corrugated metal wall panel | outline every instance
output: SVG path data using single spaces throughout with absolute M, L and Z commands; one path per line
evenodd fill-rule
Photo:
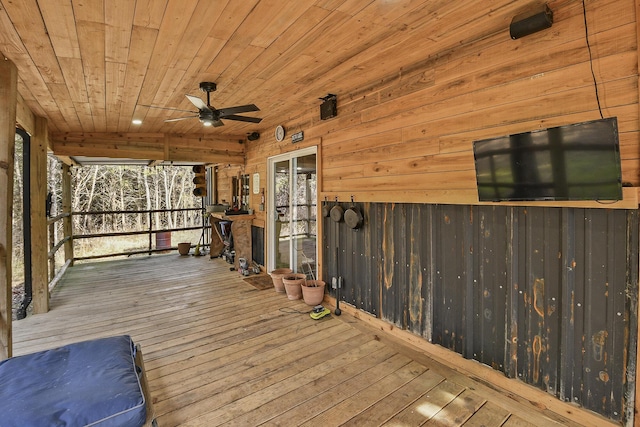
M 627 369 L 635 370 L 637 321 L 638 245 L 637 211 L 615 210 L 397 204 L 359 204 L 365 216 L 365 227 L 356 231 L 325 218 L 325 278 L 343 276 L 345 285 L 342 300 L 456 352 L 484 363 L 566 400 L 575 402 L 615 420 L 620 420 L 624 411 L 630 411 L 623 394 L 632 390 Z
M 434 342 L 468 357 L 470 350 L 466 342 L 467 337 L 469 316 L 473 314 L 466 308 L 468 301 L 472 300 L 469 290 L 467 277 L 471 270 L 467 264 L 470 246 L 467 242 L 470 236 L 469 230 L 470 216 L 469 208 L 451 205 L 444 205 L 435 207 L 432 226 L 434 230 L 434 255 L 430 263 L 435 273 L 433 288 L 434 297 L 433 314 L 433 333 L 432 338 Z
M 474 222 L 473 243 L 474 252 L 473 262 L 473 270 L 475 274 L 473 281 L 474 320 L 473 341 L 473 358 L 483 363 L 490 365 L 499 370 L 504 370 L 505 360 L 504 338 L 506 333 L 507 305 L 507 290 L 510 285 L 508 281 L 507 268 L 510 259 L 508 250 L 509 238 L 509 218 L 507 209 L 503 207 L 495 207 L 487 211 L 478 212 Z

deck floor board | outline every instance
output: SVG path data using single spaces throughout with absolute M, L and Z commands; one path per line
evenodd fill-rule
M 163 427 L 181 425 L 206 426 L 385 425 L 395 426 L 416 425 L 508 426 L 513 425 L 559 426 L 577 424 L 556 414 L 550 414 L 433 360 L 426 355 L 346 314 L 340 317 L 330 316 L 315 322 L 308 315 L 310 308 L 301 301 L 292 301 L 271 289 L 259 290 L 247 283 L 221 259 L 182 257 L 173 254 L 79 264 L 69 269 L 52 294 L 49 313 L 14 322 L 14 355 L 20 355 L 83 340 L 128 333 L 142 347 L 150 389 L 159 425 Z

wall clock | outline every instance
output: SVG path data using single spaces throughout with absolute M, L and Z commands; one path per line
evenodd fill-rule
M 280 142 L 284 140 L 285 134 L 285 130 L 283 126 L 282 125 L 278 125 L 275 130 L 275 137 L 276 141 Z

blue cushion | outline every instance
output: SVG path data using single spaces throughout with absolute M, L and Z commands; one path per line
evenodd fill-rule
M 0 362 L 0 426 L 102 426 L 142 426 L 146 419 L 145 401 L 135 363 L 135 347 L 130 337 L 125 335 L 76 343 L 54 349 L 12 358 Z

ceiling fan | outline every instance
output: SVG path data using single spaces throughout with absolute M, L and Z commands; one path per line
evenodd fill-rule
M 261 123 L 261 118 L 242 116 L 236 114 L 240 113 L 251 112 L 260 110 L 256 105 L 252 104 L 238 106 L 226 108 L 217 109 L 211 106 L 210 101 L 210 93 L 216 91 L 216 83 L 210 82 L 201 82 L 199 86 L 201 91 L 206 92 L 207 99 L 206 103 L 201 99 L 195 96 L 186 94 L 187 99 L 199 110 L 196 115 L 163 120 L 166 122 L 173 122 L 188 119 L 197 118 L 202 122 L 204 126 L 212 126 L 217 127 L 225 125 L 221 119 L 255 123 Z M 160 107 L 148 105 L 140 105 L 145 107 L 191 112 L 193 111 L 182 110 L 165 107 Z

